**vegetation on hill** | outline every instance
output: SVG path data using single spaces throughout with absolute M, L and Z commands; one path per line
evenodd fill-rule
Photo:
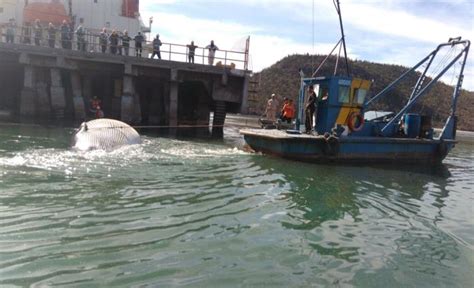
M 287 97 L 296 100 L 298 93 L 300 81 L 299 70 L 303 69 L 305 75 L 311 75 L 311 63 L 315 63 L 316 67 L 326 57 L 322 55 L 311 56 L 307 55 L 292 55 L 284 58 L 273 65 L 252 76 L 259 81 L 257 96 L 249 100 L 250 110 L 259 115 L 264 112 L 266 101 L 273 92 L 281 99 Z M 349 61 L 352 76 L 372 80 L 373 82 L 369 97 L 375 95 L 410 68 L 401 66 L 373 63 L 365 61 Z M 432 115 L 434 127 L 441 127 L 449 114 L 452 96 L 454 88 L 438 81 L 412 110 L 425 115 Z M 418 78 L 417 71 L 409 75 L 407 80 L 370 106 L 369 110 L 381 110 L 396 111 L 405 105 Z M 474 93 L 463 89 L 457 103 L 458 129 L 474 131 L 474 122 L 470 118 L 470 113 L 474 113 Z M 336 57 L 330 57 L 317 76 L 333 75 Z M 345 62 L 340 58 L 338 74 L 344 73 Z

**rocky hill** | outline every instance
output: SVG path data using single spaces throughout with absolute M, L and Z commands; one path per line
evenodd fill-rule
M 302 68 L 306 75 L 311 75 L 311 62 L 318 66 L 326 56 L 320 55 L 313 56 L 307 55 L 292 55 L 284 58 L 268 68 L 252 76 L 259 82 L 256 95 L 250 100 L 250 111 L 256 114 L 263 113 L 266 101 L 273 92 L 281 98 L 286 97 L 297 99 L 300 78 L 298 71 Z M 349 61 L 352 76 L 372 80 L 373 82 L 369 97 L 375 95 L 410 68 L 401 66 L 373 63 L 365 61 Z M 441 127 L 449 113 L 453 87 L 438 81 L 413 110 L 433 117 L 433 126 Z M 418 77 L 417 73 L 413 72 L 403 84 L 392 91 L 369 108 L 374 109 L 395 111 L 404 106 Z M 474 112 L 474 92 L 463 90 L 458 100 L 457 113 L 459 119 L 458 128 L 464 130 L 474 131 L 474 122 L 470 118 L 470 114 Z M 336 58 L 329 58 L 323 69 L 319 72 L 317 76 L 333 75 Z M 345 66 L 340 58 L 339 69 L 340 74 Z

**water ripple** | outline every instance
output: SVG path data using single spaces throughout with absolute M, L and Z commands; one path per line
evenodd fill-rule
M 474 228 L 472 217 L 474 156 L 471 148 L 459 145 L 446 160 L 446 168 L 439 174 L 371 167 L 312 165 L 245 153 L 235 147 L 241 139 L 234 135 L 223 143 L 205 143 L 145 137 L 144 144 L 121 148 L 111 153 L 102 151 L 76 152 L 67 148 L 64 132 L 52 131 L 49 137 L 24 130 L 20 139 L 16 130 L 11 133 L 3 132 L 4 140 L 0 145 L 0 286 L 60 287 L 100 287 L 184 286 L 213 287 L 232 286 L 308 287 L 316 285 L 339 287 L 354 286 L 369 287 L 392 286 L 467 286 L 473 282 Z M 53 141 L 52 136 L 62 139 L 59 144 Z M 17 145 L 9 149 L 13 140 Z

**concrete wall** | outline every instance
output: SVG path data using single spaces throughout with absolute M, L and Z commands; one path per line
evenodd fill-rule
M 220 119 L 214 121 L 215 125 L 222 126 L 227 112 L 238 112 L 242 110 L 242 104 L 245 97 L 248 78 L 242 71 L 230 71 L 219 67 L 170 61 L 126 57 L 97 53 L 84 53 L 77 51 L 55 49 L 54 55 L 49 48 L 24 45 L 16 45 L 0 43 L 0 59 L 6 58 L 12 59 L 9 65 L 0 66 L 0 76 L 15 70 L 21 84 L 18 108 L 11 107 L 15 114 L 25 118 L 46 119 L 54 119 L 59 122 L 71 120 L 78 122 L 96 117 L 91 111 L 90 102 L 95 95 L 99 98 L 106 117 L 117 119 L 133 124 L 156 125 L 175 127 L 186 125 L 196 127 L 209 125 L 209 115 L 211 111 L 218 112 Z M 1 94 L 0 103 L 7 102 Z

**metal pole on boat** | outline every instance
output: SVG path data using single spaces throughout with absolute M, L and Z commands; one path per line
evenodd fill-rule
M 470 47 L 470 42 L 469 40 L 465 40 L 464 56 L 463 61 L 462 61 L 460 70 L 457 83 L 453 92 L 452 101 L 452 106 L 451 115 L 454 116 L 456 111 L 457 105 L 457 99 L 460 93 L 462 85 L 464 78 L 464 70 L 468 55 Z M 457 42 L 461 42 L 459 38 Z M 455 42 L 453 42 L 453 45 L 455 45 Z
M 343 26 L 343 25 L 339 0 L 335 0 L 336 9 L 339 16 L 340 27 L 341 31 L 343 47 L 344 51 L 345 60 L 346 64 L 346 68 L 347 76 L 350 76 L 350 73 L 348 61 L 346 48 L 344 31 Z
M 298 98 L 298 114 L 297 118 L 295 122 L 295 130 L 300 130 L 301 123 L 303 122 L 303 116 L 304 96 L 304 82 L 303 80 L 305 76 L 303 70 L 301 69 L 299 70 L 300 80 L 300 88 Z

